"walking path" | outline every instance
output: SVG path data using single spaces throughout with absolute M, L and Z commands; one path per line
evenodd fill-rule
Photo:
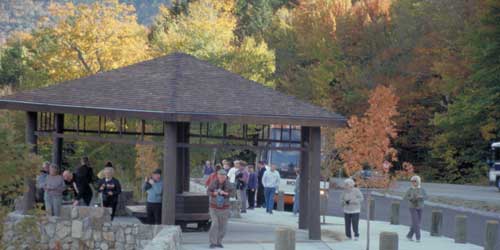
M 278 227 L 283 226 L 291 227 L 296 229 L 298 218 L 289 212 L 276 212 L 272 215 L 266 214 L 264 209 L 249 210 L 247 214 L 242 214 L 242 219 L 230 219 L 228 231 L 224 240 L 224 249 L 237 250 L 263 249 L 268 250 L 274 249 L 274 232 Z M 307 231 L 301 230 L 297 230 L 296 238 L 297 240 L 297 250 L 366 250 L 366 220 L 360 220 L 360 229 L 361 237 L 359 241 L 346 240 L 343 236 L 343 218 L 328 216 L 326 218 L 326 224 L 322 225 L 323 241 L 309 241 L 307 238 Z M 406 240 L 405 235 L 408 229 L 408 226 L 395 226 L 385 222 L 378 222 L 371 222 L 370 249 L 378 250 L 379 246 L 378 238 L 381 231 L 397 232 L 399 235 L 399 249 L 404 250 L 436 249 L 443 250 L 482 250 L 482 247 L 470 244 L 455 244 L 453 239 L 442 237 L 430 237 L 429 232 L 422 232 L 422 242 L 418 243 Z M 197 232 L 195 233 L 183 233 L 183 250 L 191 250 L 208 249 L 208 233 L 204 232 Z

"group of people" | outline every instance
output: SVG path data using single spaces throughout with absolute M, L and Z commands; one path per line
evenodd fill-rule
M 100 195 L 101 206 L 112 208 L 111 219 L 115 217 L 116 208 L 118 203 L 118 197 L 121 192 L 121 183 L 114 177 L 114 169 L 111 162 L 107 162 L 103 170 L 98 175 L 99 179 L 95 176 L 88 157 L 82 157 L 80 166 L 76 168 L 74 172 L 66 170 L 61 175 L 57 165 L 46 162 L 43 163 L 41 171 L 36 180 L 36 201 L 43 203 L 48 215 L 53 216 L 60 216 L 63 201 L 63 197 L 70 197 L 71 203 L 75 206 L 82 205 L 90 207 L 94 192 L 94 188 Z
M 361 210 L 361 206 L 364 199 L 362 193 L 359 188 L 357 188 L 354 179 L 349 178 L 344 181 L 344 189 L 340 197 L 340 202 L 343 208 L 345 225 L 345 234 L 348 239 L 352 239 L 352 233 L 354 233 L 354 239 L 358 240 L 360 235 L 359 232 L 359 219 Z M 421 178 L 418 176 L 413 176 L 410 180 L 412 185 L 408 189 L 404 197 L 404 200 L 408 201 L 408 204 L 411 217 L 411 223 L 410 230 L 406 236 L 408 240 L 413 241 L 413 235 L 418 243 L 421 239 L 420 230 L 424 201 L 427 197 L 426 191 L 421 186 Z
M 212 166 L 210 161 L 206 162 L 203 168 L 205 183 L 210 200 L 210 213 L 212 224 L 209 232 L 210 248 L 223 247 L 221 243 L 226 231 L 227 223 L 229 216 L 229 199 L 233 197 L 237 198 L 241 203 L 241 213 L 246 213 L 247 209 L 253 209 L 256 207 L 265 207 L 267 213 L 272 214 L 274 203 L 274 196 L 279 187 L 280 181 L 280 175 L 275 165 L 267 166 L 265 161 L 258 162 L 257 169 L 252 165 L 244 161 L 238 160 L 234 161 L 232 166 L 229 160 L 223 160 L 221 164 L 217 164 Z
M 265 161 L 258 162 L 256 170 L 253 165 L 241 160 L 234 161 L 232 166 L 230 161 L 223 159 L 222 164 L 211 165 L 210 161 L 207 161 L 203 168 L 205 183 L 206 187 L 209 187 L 210 183 L 217 178 L 217 174 L 220 170 L 224 170 L 228 178 L 228 182 L 233 185 L 234 191 L 231 197 L 235 197 L 241 201 L 241 213 L 246 213 L 246 209 L 253 209 L 257 207 L 265 207 L 267 212 L 272 214 L 275 194 L 279 187 L 280 181 L 280 174 L 275 165 L 268 166 Z

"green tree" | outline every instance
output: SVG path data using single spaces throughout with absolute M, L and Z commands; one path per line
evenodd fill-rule
M 487 0 L 486 5 L 486 12 L 474 43 L 476 50 L 476 56 L 471 77 L 467 80 L 466 87 L 447 108 L 446 112 L 436 115 L 434 122 L 439 130 L 432 143 L 434 156 L 442 161 L 441 178 L 447 181 L 462 182 L 471 181 L 485 175 L 486 166 L 485 161 L 488 155 L 489 143 L 500 138 L 500 18 L 500 2 Z
M 275 68 L 274 62 L 275 58 L 273 50 L 269 50 L 265 42 L 256 42 L 254 38 L 248 37 L 238 43 L 235 33 L 237 19 L 234 13 L 234 1 L 199 0 L 189 3 L 186 12 L 178 14 L 165 7 L 161 8 L 152 31 L 151 42 L 155 50 L 160 54 L 166 54 L 174 52 L 184 52 L 207 61 L 241 75 L 245 78 L 273 86 L 272 78 Z
M 33 57 L 22 37 L 26 37 L 26 34 L 22 33 L 18 33 L 13 35 L 9 40 L 3 49 L 0 50 L 0 85 L 8 85 L 14 88 L 24 88 L 24 89 L 42 85 L 47 82 L 48 78 L 46 71 L 35 69 L 33 66 Z

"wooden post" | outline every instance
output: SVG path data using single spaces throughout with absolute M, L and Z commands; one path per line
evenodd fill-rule
M 442 211 L 440 210 L 434 210 L 432 211 L 431 222 L 431 230 L 430 235 L 433 236 L 441 236 L 442 234 L 442 228 L 443 218 Z
M 379 237 L 379 250 L 398 250 L 398 234 L 393 232 L 381 232 Z
M 463 215 L 457 215 L 455 218 L 455 225 L 456 223 L 455 230 L 455 243 L 460 243 L 465 244 L 467 241 L 467 216 Z
M 189 148 L 177 148 L 177 169 L 179 177 L 179 181 L 177 184 L 177 190 L 176 188 L 177 193 L 188 192 L 190 184 L 190 171 L 189 152 Z M 189 135 L 190 123 L 186 123 L 177 123 L 177 143 L 189 143 Z
M 275 234 L 276 238 L 275 241 L 275 250 L 295 250 L 296 246 L 296 234 L 294 229 L 281 227 L 276 229 Z
M 62 170 L 62 158 L 63 142 L 63 138 L 59 137 L 58 137 L 54 135 L 53 137 L 52 152 L 52 164 L 53 162 L 57 166 L 59 170 Z M 55 130 L 54 132 L 58 134 L 62 134 L 64 130 L 64 114 L 55 114 L 55 122 L 54 126 Z
M 375 201 L 374 199 L 370 197 L 369 200 L 369 216 L 370 220 L 375 220 Z
M 30 148 L 30 152 L 37 154 L 37 137 L 35 134 L 37 127 L 37 112 L 26 112 L 26 126 L 25 135 L 26 143 Z M 30 210 L 34 208 L 35 204 L 35 182 L 34 178 L 24 177 L 24 183 L 26 192 L 24 192 L 21 203 L 20 210 L 24 215 Z
M 486 226 L 485 241 L 484 250 L 493 250 L 497 249 L 497 245 L 500 244 L 499 241 L 498 237 L 499 221 L 490 220 L 486 222 Z
M 176 202 L 176 198 L 177 180 L 181 181 L 179 178 L 177 171 L 177 155 L 176 151 L 177 145 L 176 141 L 177 139 L 177 123 L 173 122 L 164 122 L 164 139 L 163 162 L 163 169 L 162 173 L 163 179 L 162 212 L 162 224 L 171 225 L 175 225 Z
M 300 158 L 300 172 L 299 196 L 300 194 L 299 201 L 299 229 L 307 229 L 308 225 L 307 223 L 308 213 L 308 197 L 307 192 L 308 194 L 309 174 L 309 169 L 308 150 L 303 150 L 305 151 L 301 151 Z M 301 146 L 305 148 L 309 147 L 309 127 L 301 127 Z
M 320 127 L 311 127 L 309 136 L 310 138 L 309 160 L 309 174 L 308 211 L 308 221 L 309 239 L 314 240 L 321 240 L 320 210 L 320 185 L 321 151 L 321 132 Z
M 396 201 L 394 202 L 392 202 L 391 208 L 391 212 L 390 223 L 393 225 L 399 225 L 399 217 L 400 203 Z

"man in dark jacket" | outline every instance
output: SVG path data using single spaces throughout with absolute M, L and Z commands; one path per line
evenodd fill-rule
M 257 207 L 263 207 L 265 203 L 264 188 L 262 181 L 263 176 L 266 170 L 265 163 L 264 161 L 260 161 L 257 166 L 258 166 L 258 180 L 257 199 Z
M 86 206 L 89 206 L 92 199 L 93 191 L 92 193 L 91 185 L 95 183 L 95 178 L 92 167 L 90 165 L 88 157 L 82 157 L 81 162 L 81 166 L 77 168 L 74 174 L 75 178 L 76 185 L 78 189 L 79 197 L 82 199 Z M 77 203 L 76 205 L 78 205 L 78 201 Z
M 258 180 L 257 175 L 254 170 L 254 166 L 253 165 L 249 165 L 248 167 L 249 173 L 249 177 L 247 187 L 247 195 L 248 199 L 249 209 L 254 209 L 255 207 L 255 196 L 258 185 Z
M 92 169 L 89 165 L 87 157 L 82 157 L 82 165 L 73 173 L 67 170 L 63 172 L 63 176 L 66 185 L 73 195 L 73 205 L 75 206 L 80 205 L 80 200 L 83 200 L 83 203 L 87 206 L 89 206 L 92 199 L 93 192 L 90 186 L 94 181 L 95 178 Z

